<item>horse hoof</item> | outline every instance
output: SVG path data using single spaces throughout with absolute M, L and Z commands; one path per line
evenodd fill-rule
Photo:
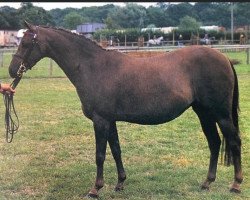
M 209 191 L 211 189 L 209 187 L 202 185 L 201 188 L 202 190 L 206 190 Z
M 202 190 L 207 190 L 207 192 L 210 188 L 209 189 L 209 184 L 206 182 L 202 184 L 201 187 Z
M 230 192 L 239 194 L 240 192 L 241 194 L 241 190 L 236 188 L 232 188 L 231 187 Z
M 124 188 L 123 186 L 116 186 L 115 189 L 116 192 L 122 191 Z
M 230 188 L 230 192 L 235 193 L 241 193 L 241 191 L 239 187 L 240 186 L 233 186 Z
M 93 199 L 98 199 L 98 195 L 96 194 L 88 193 L 86 196 L 86 198 Z
M 98 199 L 98 190 L 96 188 L 92 188 L 86 196 L 88 198 L 94 199 Z
M 122 191 L 124 188 L 124 182 L 126 178 L 125 176 L 122 180 L 123 181 L 119 181 L 116 185 L 115 189 L 113 189 L 117 192 Z
M 233 183 L 230 189 L 230 192 L 237 193 L 241 193 L 240 186 L 240 184 L 236 182 L 234 183 Z

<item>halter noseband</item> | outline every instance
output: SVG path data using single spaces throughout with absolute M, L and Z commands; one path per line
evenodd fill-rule
M 17 77 L 21 78 L 23 73 L 27 71 L 28 68 L 26 67 L 24 63 L 28 63 L 28 61 L 27 61 L 30 56 L 31 53 L 35 45 L 35 44 L 39 43 L 37 41 L 37 34 L 35 33 L 29 32 L 27 32 L 23 35 L 31 35 L 33 36 L 32 40 L 32 44 L 30 48 L 28 49 L 27 53 L 23 56 L 18 55 L 17 53 L 12 56 L 18 57 L 22 59 L 21 65 L 20 65 L 18 70 L 17 73 Z

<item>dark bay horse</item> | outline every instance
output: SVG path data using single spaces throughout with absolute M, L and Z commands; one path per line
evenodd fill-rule
M 210 162 L 207 176 L 201 187 L 209 190 L 209 184 L 215 181 L 217 168 L 218 158 L 221 141 L 217 128 L 217 123 L 226 141 L 226 149 L 228 160 L 232 157 L 234 168 L 234 181 L 229 191 L 240 192 L 240 184 L 243 179 L 241 165 L 241 140 L 239 136 L 238 115 L 238 103 L 239 98 L 237 77 L 232 64 L 222 53 L 207 47 L 195 46 L 183 48 L 170 53 L 148 58 L 135 58 L 116 51 L 106 51 L 92 41 L 86 38 L 63 29 L 32 25 L 25 22 L 28 29 L 25 34 L 16 53 L 13 57 L 9 69 L 11 77 L 16 77 L 20 66 L 30 69 L 42 58 L 49 57 L 57 62 L 75 87 L 81 101 L 84 115 L 93 121 L 96 143 L 96 158 L 97 172 L 95 184 L 88 194 L 91 197 L 98 197 L 98 191 L 104 186 L 103 167 L 108 142 L 117 167 L 118 182 L 115 188 L 116 191 L 122 190 L 126 175 L 123 165 L 116 125 L 116 121 L 124 121 L 134 123 L 151 125 L 164 123 L 174 119 L 179 116 L 191 106 L 198 116 L 204 133 L 207 139 L 210 151 Z

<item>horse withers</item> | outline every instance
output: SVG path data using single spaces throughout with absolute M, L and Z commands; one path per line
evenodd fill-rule
M 215 180 L 221 140 L 217 128 L 217 123 L 226 141 L 226 154 L 229 162 L 233 157 L 234 173 L 234 181 L 229 191 L 240 192 L 240 185 L 243 179 L 241 164 L 241 140 L 239 136 L 238 115 L 239 93 L 237 76 L 233 67 L 228 58 L 218 51 L 207 47 L 197 46 L 185 47 L 172 52 L 153 57 L 141 58 L 135 58 L 116 51 L 107 51 L 92 41 L 80 35 L 74 34 L 69 31 L 58 28 L 31 25 L 26 22 L 27 30 L 9 66 L 9 72 L 12 77 L 16 77 L 19 66 L 23 65 L 30 70 L 38 61 L 45 57 L 52 58 L 60 67 L 75 87 L 81 102 L 84 115 L 92 121 L 95 133 L 96 147 L 96 157 L 97 173 L 95 183 L 87 196 L 98 197 L 98 191 L 104 186 L 103 171 L 103 166 L 105 159 L 107 144 L 108 142 L 117 167 L 118 179 L 115 191 L 123 190 L 126 175 L 123 165 L 116 125 L 116 121 L 124 121 L 134 123 L 151 125 L 164 123 L 172 120 L 179 116 L 191 106 L 198 116 L 203 131 L 207 139 L 210 151 L 210 162 L 207 176 L 201 187 L 208 190 L 210 185 Z

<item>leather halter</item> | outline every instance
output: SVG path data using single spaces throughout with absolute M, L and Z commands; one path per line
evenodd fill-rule
M 22 59 L 21 65 L 20 65 L 18 70 L 17 73 L 17 77 L 22 77 L 23 72 L 26 72 L 28 68 L 25 66 L 25 62 L 27 65 L 28 61 L 27 61 L 30 56 L 31 53 L 35 45 L 35 44 L 39 43 L 37 41 L 37 35 L 36 33 L 28 32 L 26 33 L 25 34 L 25 35 L 28 34 L 33 36 L 32 40 L 32 44 L 24 56 L 21 56 L 17 54 L 17 53 L 12 56 L 18 57 Z

